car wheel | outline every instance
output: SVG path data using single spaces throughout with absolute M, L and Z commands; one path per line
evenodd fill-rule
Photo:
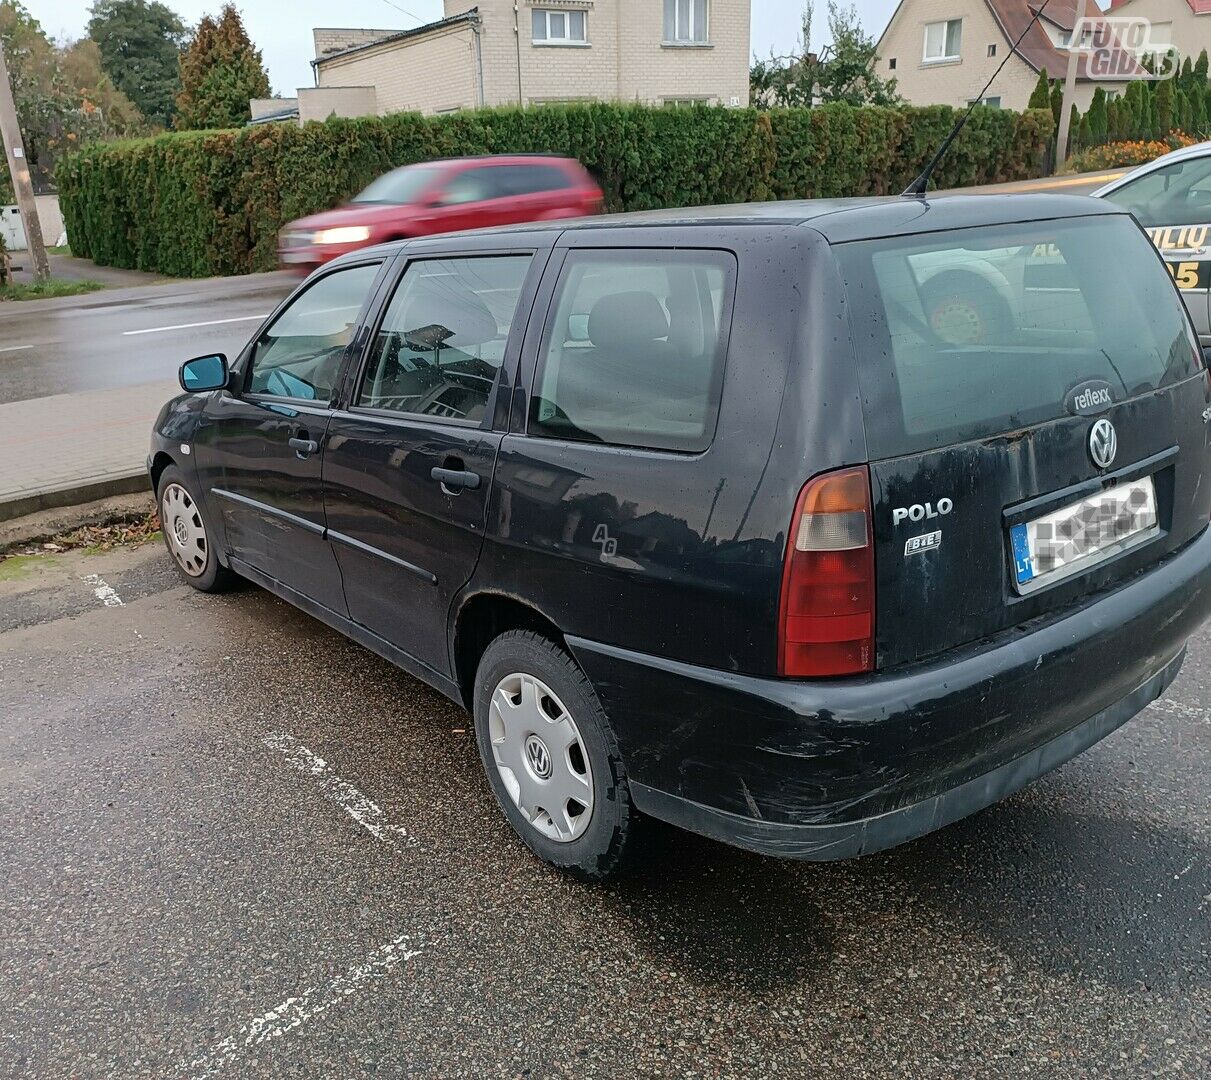
M 602 881 L 619 871 L 636 818 L 622 761 L 610 725 L 592 687 L 572 658 L 559 646 L 531 631 L 513 631 L 496 638 L 485 651 L 477 672 L 474 693 L 475 730 L 482 761 L 498 803 L 520 837 L 542 860 L 583 880 Z
M 176 466 L 168 466 L 159 479 L 157 502 L 161 527 L 166 547 L 179 573 L 190 586 L 202 592 L 218 592 L 230 587 L 237 577 L 220 563 L 198 503 L 183 474 Z

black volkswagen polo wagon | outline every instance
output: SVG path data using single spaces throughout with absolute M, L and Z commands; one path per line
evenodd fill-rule
M 208 356 L 183 365 L 183 388 L 157 420 L 149 464 L 168 548 L 188 583 L 206 592 L 245 577 L 319 618 L 472 710 L 483 766 L 504 814 L 539 857 L 589 879 L 615 871 L 642 814 L 767 854 L 830 860 L 883 849 L 948 824 L 1005 796 L 1102 739 L 1159 696 L 1178 674 L 1188 639 L 1211 609 L 1210 385 L 1195 333 L 1158 254 L 1130 216 L 1103 202 L 1070 197 L 1016 196 L 846 201 L 711 208 L 410 241 L 355 253 L 316 272 L 272 315 L 235 362 Z

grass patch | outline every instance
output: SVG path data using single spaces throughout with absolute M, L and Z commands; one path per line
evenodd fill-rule
M 17 555 L 0 559 L 0 583 L 15 581 L 25 577 L 38 565 L 53 565 L 55 559 L 37 555 Z
M 58 246 L 52 246 L 47 249 L 48 254 L 71 256 L 72 253 L 69 245 L 60 245 Z
M 153 513 L 124 516 L 104 524 L 88 525 L 45 539 L 34 540 L 16 545 L 8 551 L 0 551 L 0 581 L 11 579 L 5 575 L 19 576 L 28 570 L 30 560 L 45 560 L 50 556 L 77 549 L 88 555 L 99 555 L 119 547 L 134 547 L 162 539 L 157 513 Z M 26 569 L 10 570 L 10 566 L 15 563 Z
M 30 300 L 71 296 L 89 293 L 105 288 L 104 284 L 94 281 L 67 281 L 51 279 L 47 281 L 30 283 L 13 283 L 0 286 L 0 302 Z

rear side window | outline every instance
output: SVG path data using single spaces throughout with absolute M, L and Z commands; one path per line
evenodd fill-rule
M 566 189 L 573 185 L 566 171 L 550 163 L 501 167 L 504 175 L 504 187 L 513 195 L 524 195 Z
M 1048 422 L 1066 414 L 1070 393 L 1089 381 L 1108 385 L 1111 401 L 1121 401 L 1178 381 L 1201 370 L 1202 362 L 1182 304 L 1151 244 L 1127 217 L 1095 217 L 967 229 L 923 236 L 856 242 L 835 249 L 847 286 L 872 456 L 883 457 L 916 452 Z
M 563 266 L 538 366 L 529 433 L 555 438 L 665 450 L 700 451 L 709 446 L 716 425 L 735 266 L 735 257 L 720 251 L 574 251 Z
M 531 255 L 417 261 L 409 265 L 390 303 L 374 339 L 366 371 L 356 402 L 359 407 L 480 423 L 499 372 Z

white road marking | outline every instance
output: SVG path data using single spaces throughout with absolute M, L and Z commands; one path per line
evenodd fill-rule
M 216 325 L 235 323 L 246 321 L 259 321 L 267 318 L 267 314 L 248 316 L 206 321 L 193 323 L 142 329 L 123 332 L 123 336 L 133 336 L 195 328 Z
M 106 607 L 125 606 L 123 602 L 114 588 L 107 583 L 97 574 L 88 574 L 81 579 L 87 584 L 93 586 L 94 595 Z
M 403 826 L 389 822 L 384 812 L 376 802 L 359 791 L 355 786 L 332 771 L 327 762 L 288 734 L 274 732 L 263 738 L 265 746 L 283 753 L 293 769 L 318 779 L 323 796 L 336 803 L 355 821 L 377 839 L 397 847 L 411 846 L 416 843 Z
M 407 935 L 401 935 L 379 949 L 366 960 L 334 978 L 322 987 L 311 987 L 298 996 L 290 997 L 269 1011 L 246 1022 L 234 1033 L 214 1044 L 208 1052 L 189 1062 L 178 1065 L 177 1076 L 189 1076 L 196 1080 L 207 1080 L 218 1075 L 247 1051 L 286 1034 L 340 1003 L 373 980 L 378 980 L 394 968 L 418 955 L 421 947 L 409 948 Z
M 29 350 L 35 347 L 32 345 L 22 345 L 18 346 L 13 346 L 0 348 L 0 353 L 6 353 Z

